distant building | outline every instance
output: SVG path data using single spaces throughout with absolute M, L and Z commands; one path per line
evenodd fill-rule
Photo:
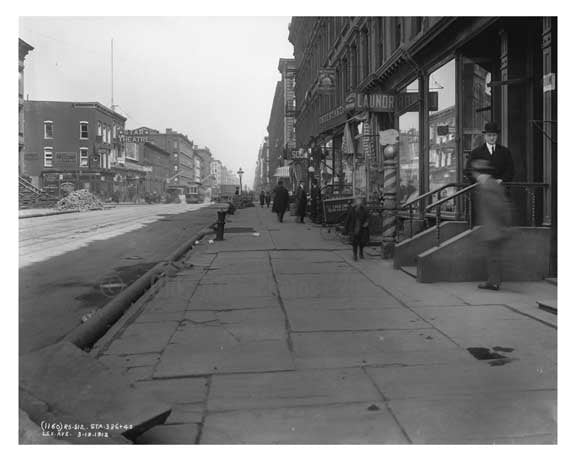
M 147 141 L 158 146 L 171 155 L 171 159 L 170 164 L 171 174 L 167 182 L 167 191 L 175 194 L 188 196 L 193 201 L 201 201 L 200 188 L 200 169 L 196 159 L 193 142 L 185 135 L 171 129 L 167 128 L 164 134 L 155 130 L 147 135 Z
M 222 162 L 214 158 L 211 163 L 210 170 L 212 177 L 213 175 L 212 197 L 218 197 L 220 194 L 220 187 L 222 183 Z
M 196 146 L 195 149 L 195 154 L 199 161 L 199 166 L 200 186 L 201 194 L 204 198 L 205 201 L 210 201 L 212 197 L 212 192 L 213 180 L 211 177 L 211 173 L 212 155 L 208 147 L 201 148 Z
M 19 39 L 19 175 L 21 175 L 23 158 L 22 159 L 25 138 L 24 137 L 25 122 L 24 111 L 24 61 L 27 54 L 34 49 L 33 47 L 21 39 Z
M 268 127 L 268 145 L 269 149 L 268 178 L 268 184 L 274 184 L 279 179 L 283 179 L 288 187 L 300 179 L 301 173 L 300 168 L 296 168 L 299 164 L 295 164 L 290 168 L 293 163 L 293 154 L 296 149 L 295 119 L 296 113 L 295 85 L 296 65 L 294 59 L 281 58 L 279 62 L 278 69 L 281 74 L 281 79 L 277 84 L 274 96 Z M 292 174 L 294 180 L 290 180 Z
M 149 142 L 142 143 L 126 143 L 126 154 L 125 168 L 129 171 L 141 171 L 142 173 L 137 180 L 132 183 L 130 190 L 126 191 L 131 195 L 135 195 L 139 198 L 143 198 L 147 195 L 161 195 L 167 192 L 167 181 L 171 173 L 171 154 L 160 147 Z
M 115 167 L 124 161 L 124 151 L 119 138 L 120 133 L 124 128 L 126 118 L 97 102 L 24 101 L 24 115 L 26 124 L 22 165 L 22 175 L 29 177 L 33 184 L 53 193 L 61 194 L 62 190 L 85 188 L 103 197 L 111 196 L 115 191 L 115 185 L 118 179 Z

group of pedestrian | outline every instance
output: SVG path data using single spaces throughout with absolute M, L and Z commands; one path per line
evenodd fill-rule
M 502 254 L 504 245 L 510 234 L 508 230 L 511 223 L 511 210 L 507 194 L 502 183 L 511 181 L 514 176 L 514 167 L 511 153 L 507 148 L 497 143 L 499 131 L 497 124 L 490 122 L 485 125 L 483 133 L 485 142 L 471 152 L 465 171 L 465 176 L 477 184 L 473 200 L 474 222 L 481 225 L 479 235 L 484 247 L 487 272 L 487 281 L 480 284 L 479 289 L 499 290 L 502 280 Z M 354 199 L 348 211 L 345 222 L 345 231 L 350 238 L 354 260 L 363 259 L 365 246 L 369 243 L 369 230 L 370 214 L 367 208 L 365 199 L 359 197 Z M 284 214 L 289 209 L 290 199 L 288 191 L 284 186 L 283 181 L 279 181 L 273 193 L 273 211 L 277 214 L 279 222 L 283 222 Z M 296 204 L 296 214 L 298 222 L 303 223 L 307 207 L 307 195 L 302 181 L 295 194 Z M 410 181 L 402 190 L 401 198 L 406 199 L 413 195 L 415 188 Z M 265 203 L 269 207 L 271 196 L 263 191 L 260 194 L 260 203 L 263 208 Z
M 262 208 L 263 208 L 265 204 L 267 208 L 269 208 L 271 200 L 271 195 L 270 191 L 266 191 L 262 190 L 259 196 L 260 204 Z

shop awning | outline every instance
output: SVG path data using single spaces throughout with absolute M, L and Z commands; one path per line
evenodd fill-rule
M 273 176 L 276 177 L 286 178 L 290 178 L 290 166 L 284 166 L 277 168 L 276 171 Z

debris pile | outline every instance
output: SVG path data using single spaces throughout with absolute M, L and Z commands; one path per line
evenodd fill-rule
M 55 205 L 58 210 L 78 210 L 82 211 L 102 209 L 104 207 L 101 201 L 96 198 L 92 193 L 85 189 L 81 189 L 72 192 L 67 196 L 62 199 Z

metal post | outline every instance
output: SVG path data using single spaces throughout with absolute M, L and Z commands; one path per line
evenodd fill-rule
M 436 207 L 436 246 L 440 246 L 440 235 L 441 215 L 441 206 L 439 205 L 437 206 Z

